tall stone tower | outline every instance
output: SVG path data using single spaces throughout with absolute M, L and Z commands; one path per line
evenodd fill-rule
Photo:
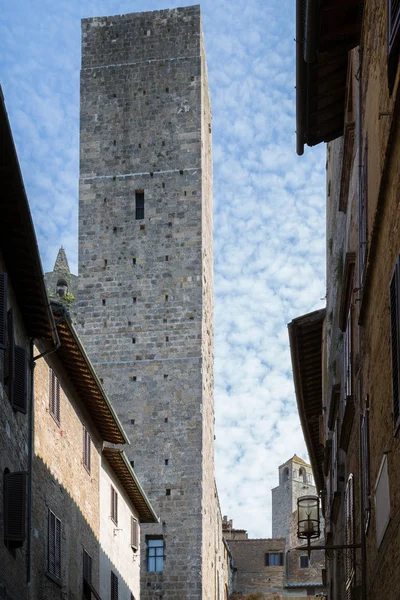
M 214 478 L 213 334 L 212 180 L 210 103 L 199 5 L 186 8 L 82 20 L 82 33 L 80 184 L 78 325 L 82 339 L 131 440 L 130 459 L 160 518 L 160 524 L 143 527 L 141 567 L 142 576 L 141 599 L 219 599 L 222 544 Z
M 295 455 L 279 467 L 279 485 L 272 489 L 272 538 L 286 538 L 286 545 L 290 546 L 290 529 L 292 513 L 297 510 L 297 499 L 302 496 L 309 495 L 317 495 L 311 466 Z

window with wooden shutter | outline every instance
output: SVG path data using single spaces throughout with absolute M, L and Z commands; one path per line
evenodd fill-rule
M 51 415 L 58 425 L 60 425 L 60 385 L 58 380 L 53 370 L 49 367 L 49 410 Z
M 368 145 L 366 144 L 364 149 L 363 158 L 363 162 L 361 167 L 360 190 L 360 212 L 359 235 L 359 251 L 360 259 L 359 263 L 360 269 L 360 276 L 361 286 L 363 289 L 365 282 L 365 276 L 367 260 L 368 246 Z
M 7 348 L 5 353 L 4 368 L 4 380 L 7 387 L 8 396 L 10 401 L 10 403 L 13 395 L 14 373 L 15 350 L 14 329 L 14 316 L 13 309 L 9 308 L 7 315 Z
M 0 274 L 0 349 L 5 350 L 7 349 L 7 274 L 2 272 Z
M 91 594 L 92 574 L 92 558 L 85 549 L 83 552 L 83 594 L 84 598 L 90 600 L 92 596 Z
M 361 457 L 362 463 L 361 467 L 363 503 L 364 515 L 364 529 L 366 533 L 367 531 L 370 519 L 370 483 L 369 460 L 369 421 L 368 398 L 367 401 L 367 407 L 364 413 L 361 417 Z
M 58 579 L 61 579 L 61 520 L 49 509 L 48 516 L 48 572 Z
M 14 346 L 14 380 L 12 390 L 11 404 L 13 409 L 26 414 L 27 410 L 27 370 L 28 362 L 26 350 L 20 346 Z
M 354 503 L 354 477 L 351 473 L 347 482 L 345 498 L 345 506 L 346 514 L 345 529 L 346 545 L 350 545 L 355 544 L 355 526 Z M 355 549 L 349 549 L 346 551 L 345 570 L 345 579 L 346 597 L 350 600 L 352 597 L 352 592 L 355 582 Z
M 131 544 L 132 550 L 137 551 L 138 547 L 138 543 L 139 529 L 138 520 L 134 517 L 132 515 L 131 520 Z
M 111 486 L 111 518 L 116 525 L 118 525 L 118 494 L 112 485 Z
M 118 600 L 118 578 L 116 574 L 111 571 L 111 591 L 110 600 Z
M 22 546 L 26 538 L 26 502 L 27 472 L 5 472 L 4 477 L 4 540 L 9 543 L 14 547 Z
M 85 425 L 83 427 L 83 464 L 86 469 L 90 474 L 91 466 L 91 438 L 89 433 Z
M 388 461 L 387 454 L 384 454 L 378 474 L 374 491 L 375 503 L 375 519 L 377 546 L 379 548 L 390 520 L 390 489 L 389 484 Z
M 392 369 L 392 389 L 393 411 L 393 419 L 394 433 L 396 433 L 400 424 L 400 403 L 399 394 L 400 390 L 399 379 L 400 372 L 399 365 L 399 353 L 400 349 L 399 328 L 400 323 L 399 312 L 399 277 L 400 265 L 398 256 L 390 284 L 389 296 L 390 294 L 390 329 Z

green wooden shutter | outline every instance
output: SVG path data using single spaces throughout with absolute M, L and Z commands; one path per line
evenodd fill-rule
M 26 502 L 27 472 L 14 472 L 4 474 L 4 540 L 10 542 L 15 546 L 22 546 L 26 538 Z
M 7 273 L 0 273 L 0 349 L 7 350 Z

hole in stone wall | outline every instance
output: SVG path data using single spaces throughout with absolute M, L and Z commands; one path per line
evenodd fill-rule
M 135 296 L 132 297 L 133 303 L 136 303 L 137 301 L 137 297 Z
M 132 343 L 135 344 L 136 342 L 136 338 L 132 338 Z
M 162 146 L 165 146 L 165 141 L 162 141 Z
M 137 377 L 136 376 L 132 376 L 131 379 L 132 381 L 136 382 L 137 381 Z
M 116 146 L 116 140 L 114 140 L 113 143 L 114 146 Z
M 169 262 L 167 261 L 169 261 L 169 257 L 167 254 L 165 257 L 165 261 Z
M 136 258 L 134 257 L 133 256 L 132 261 L 133 265 L 136 265 Z
M 168 295 L 165 295 L 165 301 L 168 301 Z
M 141 148 L 142 147 L 140 142 L 138 145 L 138 148 Z
M 164 374 L 164 380 L 167 380 L 168 378 L 168 374 Z
M 143 90 L 143 95 L 146 95 L 146 90 Z
M 99 379 L 101 384 L 103 384 L 103 379 L 101 378 Z
M 180 175 L 183 175 L 183 170 L 178 171 L 180 172 Z
M 164 318 L 163 321 L 165 323 L 167 323 L 167 318 Z
M 166 336 L 165 339 L 166 342 L 169 342 L 169 336 Z
M 164 420 L 165 423 L 168 423 L 168 417 L 165 417 Z
M 115 93 L 113 95 L 115 99 L 117 96 L 117 94 Z
M 140 224 L 140 230 L 145 230 L 145 224 Z
M 134 468 L 134 460 L 131 460 L 130 463 L 132 468 Z
M 135 423 L 135 419 L 131 419 L 130 421 L 131 425 L 134 425 Z
M 169 88 L 167 87 L 166 86 L 165 90 L 168 94 L 169 91 Z
M 187 192 L 185 190 L 184 192 L 184 196 L 187 196 Z
M 116 176 L 113 176 L 113 181 L 116 181 Z
M 165 184 L 164 181 L 162 184 L 162 188 L 165 188 Z
M 102 299 L 102 305 L 105 306 L 106 304 L 106 300 L 104 299 Z
M 171 489 L 166 489 L 166 496 L 170 496 L 171 494 Z
M 107 198 L 104 198 L 104 203 L 107 203 Z
M 172 221 L 168 222 L 168 226 L 171 227 L 172 227 L 172 222 L 170 222 Z
M 165 465 L 168 465 L 169 459 L 165 459 Z
M 153 177 L 153 172 L 150 172 L 150 177 Z
M 128 321 L 128 326 L 132 326 L 132 322 L 130 321 Z

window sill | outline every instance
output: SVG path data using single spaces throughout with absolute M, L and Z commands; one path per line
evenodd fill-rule
M 45 574 L 48 579 L 49 579 L 61 588 L 62 587 L 61 578 L 59 578 L 54 575 L 48 571 L 45 571 Z

